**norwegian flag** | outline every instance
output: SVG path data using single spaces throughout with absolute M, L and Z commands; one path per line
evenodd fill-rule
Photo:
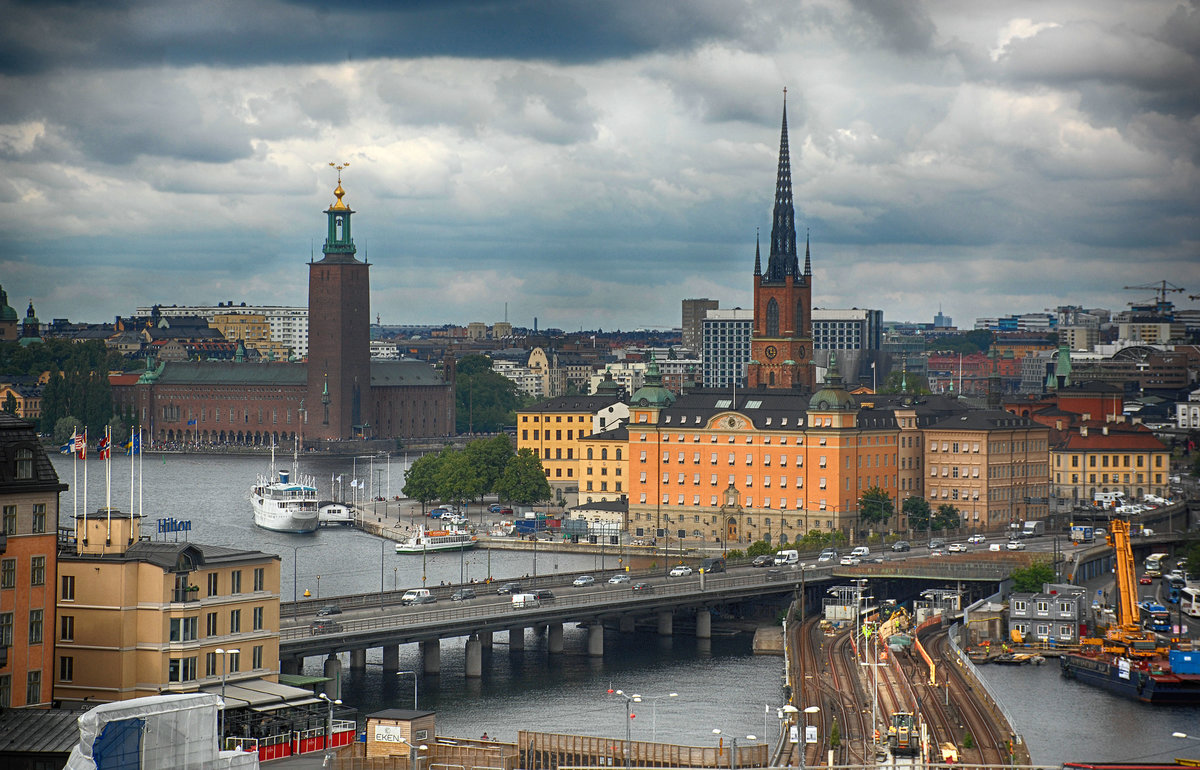
M 98 451 L 99 459 L 106 460 L 110 458 L 111 452 L 111 442 L 109 437 L 107 434 L 99 443 Z

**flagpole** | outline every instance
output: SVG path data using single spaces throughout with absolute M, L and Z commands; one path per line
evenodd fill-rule
M 106 475 L 106 512 L 107 518 L 106 545 L 111 545 L 111 432 L 111 426 L 106 426 L 105 433 L 105 450 L 102 455 L 106 465 L 105 469 Z
M 131 459 L 130 464 L 130 491 L 129 510 L 132 518 L 135 511 L 134 502 L 134 465 L 133 454 L 134 450 L 133 433 L 133 429 L 131 426 L 130 433 L 129 455 Z
M 78 461 L 77 440 L 76 428 L 73 429 L 71 440 L 71 449 L 73 457 L 73 476 L 72 480 L 73 502 L 73 518 L 78 518 Z
M 138 427 L 138 445 L 137 449 L 138 459 L 138 512 L 140 516 L 144 511 L 143 504 L 143 452 L 141 448 L 142 438 L 142 429 L 140 425 Z
M 86 456 L 88 441 L 87 429 L 85 425 L 83 435 L 83 442 L 81 452 L 81 457 L 84 461 L 83 504 L 84 509 L 83 520 L 84 525 L 83 530 L 83 538 L 85 545 L 88 538 L 87 521 L 88 511 L 87 507 L 88 479 L 88 467 L 86 461 Z

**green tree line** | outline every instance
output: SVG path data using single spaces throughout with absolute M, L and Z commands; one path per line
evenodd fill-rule
M 48 339 L 42 344 L 25 347 L 16 342 L 0 343 L 0 373 L 33 377 L 48 373 L 42 396 L 42 410 L 39 427 L 42 432 L 56 433 L 60 422 L 67 421 L 80 428 L 85 427 L 94 432 L 101 432 L 114 416 L 112 394 L 108 378 L 109 371 L 122 371 L 128 362 L 120 353 L 110 350 L 99 340 L 77 343 L 59 339 Z
M 447 447 L 440 452 L 426 454 L 414 461 L 405 475 L 404 495 L 421 502 L 423 512 L 427 504 L 436 501 L 461 505 L 478 500 L 488 494 L 496 494 L 500 500 L 519 505 L 532 505 L 550 499 L 551 491 L 540 459 L 528 448 L 515 453 L 508 435 L 499 435 L 491 438 L 472 441 L 462 451 Z

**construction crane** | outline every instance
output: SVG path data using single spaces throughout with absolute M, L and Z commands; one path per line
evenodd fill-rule
M 1117 593 L 1116 623 L 1110 627 L 1103 639 L 1084 639 L 1080 642 L 1085 646 L 1099 645 L 1107 652 L 1132 658 L 1151 657 L 1164 652 L 1159 647 L 1156 636 L 1143 630 L 1139 623 L 1139 610 L 1137 603 L 1136 567 L 1132 553 L 1129 521 L 1114 518 L 1110 523 L 1108 542 L 1113 548 L 1116 561 L 1114 570 Z
M 1167 294 L 1185 292 L 1184 288 L 1162 279 L 1161 281 L 1138 285 L 1124 286 L 1124 290 L 1150 290 L 1155 292 L 1155 300 L 1157 309 L 1162 312 L 1168 307 Z M 1131 302 L 1127 304 L 1138 304 L 1135 302 Z

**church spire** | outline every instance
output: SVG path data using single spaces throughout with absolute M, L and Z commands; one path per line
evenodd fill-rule
M 774 206 L 770 249 L 766 279 L 772 281 L 782 281 L 789 275 L 799 277 L 799 268 L 796 250 L 796 241 L 792 187 L 786 109 L 786 89 L 784 89 L 784 102 L 777 173 L 777 182 Z
M 757 227 L 756 230 L 756 252 L 754 266 L 754 276 L 761 276 L 761 264 L 760 253 L 759 232 Z
M 810 234 L 806 228 L 806 255 L 803 275 L 809 278 L 812 274 L 811 265 L 810 238 Z

